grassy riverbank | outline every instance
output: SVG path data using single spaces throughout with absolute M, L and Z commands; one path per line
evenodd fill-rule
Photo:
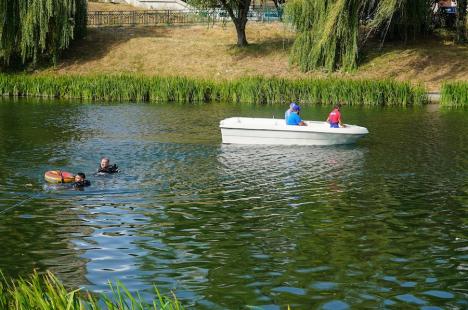
M 144 302 L 138 294 L 131 294 L 123 284 L 119 283 L 115 285 L 110 284 L 110 288 L 113 293 L 108 296 L 103 294 L 99 296 L 78 290 L 67 289 L 53 274 L 49 273 L 41 276 L 35 273 L 27 279 L 12 280 L 8 280 L 3 277 L 0 278 L 0 309 L 27 310 L 33 309 L 40 310 L 60 309 L 75 310 L 89 309 L 92 310 L 107 309 L 132 310 L 156 309 L 163 310 L 173 310 L 184 309 L 179 301 L 174 297 L 161 296 L 156 289 L 154 300 L 151 304 Z
M 289 80 L 290 79 L 253 77 L 217 81 L 213 80 L 181 77 L 152 77 L 140 75 L 114 75 L 70 76 L 0 75 L 0 94 L 6 96 L 59 98 L 101 101 L 150 102 L 218 102 L 267 104 L 282 103 L 288 103 L 294 100 L 304 104 L 332 104 L 340 102 L 355 105 L 391 105 L 400 106 L 424 104 L 427 100 L 424 88 L 407 83 L 388 80 L 354 80 L 333 78 L 323 79 L 315 79 L 309 78 Z
M 289 63 L 289 52 L 296 34 L 282 23 L 262 23 L 248 22 L 247 27 L 247 37 L 251 45 L 245 49 L 240 49 L 235 46 L 236 40 L 235 30 L 231 23 L 224 25 L 218 24 L 213 27 L 205 25 L 181 26 L 90 28 L 85 39 L 74 43 L 73 47 L 63 55 L 57 66 L 44 68 L 35 72 L 35 74 L 51 73 L 64 75 L 73 74 L 87 75 L 100 73 L 105 74 L 135 74 L 166 76 L 182 76 L 205 79 L 235 79 L 248 76 L 277 77 L 292 79 L 301 78 L 322 78 L 327 77 L 353 79 L 394 79 L 423 85 L 430 91 L 439 91 L 442 83 L 448 80 L 468 80 L 468 46 L 455 46 L 450 39 L 445 37 L 434 37 L 414 42 L 402 43 L 388 42 L 381 49 L 378 43 L 370 44 L 363 52 L 361 65 L 355 72 L 349 73 L 340 72 L 330 73 L 319 71 L 304 73 Z

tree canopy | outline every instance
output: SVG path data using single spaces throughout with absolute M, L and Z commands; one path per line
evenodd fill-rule
M 36 63 L 38 59 L 44 57 L 55 62 L 60 52 L 69 47 L 71 40 L 84 36 L 86 32 L 87 8 L 87 0 L 0 0 L 0 60 L 3 64 L 7 65 L 18 62 L 25 64 L 28 63 Z
M 384 41 L 390 38 L 394 39 L 409 40 L 429 31 L 433 12 L 434 0 L 290 0 L 286 6 L 286 15 L 288 19 L 298 31 L 297 37 L 292 49 L 291 56 L 292 62 L 298 64 L 302 70 L 307 71 L 318 68 L 324 68 L 328 70 L 333 70 L 340 68 L 346 71 L 356 68 L 360 54 L 360 48 L 371 35 Z M 461 13 L 466 11 L 466 4 L 464 9 L 459 9 L 459 15 L 466 15 Z

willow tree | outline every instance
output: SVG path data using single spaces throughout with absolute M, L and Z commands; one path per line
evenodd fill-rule
M 458 0 L 457 3 L 457 18 L 456 22 L 457 34 L 456 39 L 458 43 L 466 43 L 467 39 L 467 25 L 466 16 L 468 4 L 468 0 Z
M 87 0 L 0 0 L 0 61 L 7 65 L 17 60 L 24 64 L 29 63 L 35 63 L 42 57 L 49 59 L 55 62 L 61 51 L 69 47 L 72 40 L 84 36 L 86 31 L 87 4 Z
M 307 71 L 318 68 L 333 70 L 340 68 L 346 71 L 354 69 L 357 65 L 361 47 L 370 35 L 379 37 L 383 40 L 393 37 L 406 40 L 411 37 L 415 37 L 428 29 L 431 6 L 434 0 L 290 0 L 286 6 L 286 16 L 297 30 L 298 34 L 291 52 L 291 60 L 300 66 L 302 70 Z

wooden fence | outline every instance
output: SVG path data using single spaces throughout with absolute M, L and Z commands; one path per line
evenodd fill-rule
M 118 26 L 134 26 L 141 25 L 145 26 L 164 25 L 187 24 L 225 22 L 229 20 L 229 16 L 224 11 L 188 11 L 166 10 L 138 10 L 136 11 L 92 11 L 88 12 L 88 26 L 93 27 Z M 279 20 L 280 18 L 276 10 L 256 10 L 249 12 L 249 20 L 267 22 Z

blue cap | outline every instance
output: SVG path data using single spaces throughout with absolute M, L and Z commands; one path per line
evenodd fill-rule
M 299 105 L 298 105 L 294 102 L 290 104 L 290 109 L 293 111 L 299 111 L 301 110 Z

